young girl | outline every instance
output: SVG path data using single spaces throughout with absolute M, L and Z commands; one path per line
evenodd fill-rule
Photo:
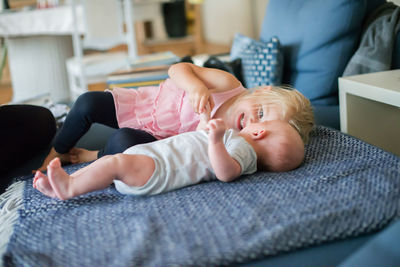
M 143 144 L 131 147 L 122 154 L 110 155 L 99 159 L 69 176 L 62 168 L 58 158 L 51 161 L 48 168 L 48 177 L 39 171 L 35 175 L 33 186 L 47 196 L 64 200 L 93 191 L 103 189 L 114 183 L 118 191 L 124 194 L 147 195 L 158 194 L 201 182 L 216 179 L 225 182 L 230 182 L 244 174 L 250 174 L 255 172 L 259 169 L 271 171 L 289 171 L 299 166 L 304 158 L 304 144 L 297 131 L 286 122 L 275 120 L 248 124 L 239 132 L 230 129 L 226 131 L 226 127 L 223 121 L 219 119 L 215 119 L 208 122 L 207 126 L 209 133 L 205 131 L 197 131 L 185 133 L 157 141 L 151 144 Z
M 136 90 L 130 89 L 116 88 L 111 92 L 89 92 L 80 96 L 69 113 L 62 128 L 54 140 L 54 145 L 39 170 L 45 170 L 50 161 L 56 157 L 60 158 L 62 162 L 86 162 L 108 154 L 114 154 L 120 152 L 136 144 L 150 142 L 172 136 L 177 134 L 196 130 L 199 123 L 199 114 L 205 112 L 207 104 L 211 111 L 208 117 L 223 119 L 228 127 L 239 131 L 249 123 L 270 120 L 284 120 L 292 124 L 299 132 L 302 137 L 306 138 L 313 125 L 312 109 L 309 101 L 296 90 L 284 90 L 270 87 L 259 89 L 253 92 L 247 91 L 234 76 L 227 72 L 215 69 L 201 67 L 188 63 L 180 63 L 171 66 L 168 73 L 170 78 L 158 86 L 150 87 L 143 87 Z M 80 138 L 86 133 L 94 121 L 115 128 L 120 128 L 110 139 L 104 149 L 98 152 L 79 149 L 72 149 Z

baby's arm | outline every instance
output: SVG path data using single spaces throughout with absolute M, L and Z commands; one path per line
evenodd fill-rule
M 168 72 L 169 76 L 179 88 L 184 89 L 189 95 L 193 110 L 197 113 L 202 113 L 204 110 L 207 103 L 209 103 L 211 110 L 214 108 L 214 103 L 209 90 L 222 91 L 226 91 L 238 87 L 240 83 L 235 76 L 225 71 L 211 68 L 200 67 L 190 63 L 179 63 L 171 66 Z
M 210 106 L 211 105 L 207 104 L 203 113 L 201 113 L 199 117 L 200 119 L 199 123 L 196 129 L 197 131 L 202 130 L 207 130 L 208 128 L 208 123 L 210 119 L 211 113 Z
M 241 175 L 241 167 L 239 163 L 234 159 L 230 155 L 227 151 L 225 146 L 223 142 L 223 136 L 225 132 L 226 127 L 223 121 L 219 119 L 210 120 L 208 124 L 209 132 L 209 137 L 208 153 L 210 161 L 216 176 L 220 180 L 226 182 L 232 181 Z

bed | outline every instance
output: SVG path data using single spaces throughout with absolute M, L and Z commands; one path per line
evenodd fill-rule
M 181 266 L 214 266 L 243 264 L 300 249 L 375 232 L 395 222 L 400 218 L 400 158 L 357 139 L 330 128 L 319 126 L 312 131 L 310 143 L 306 146 L 306 156 L 302 165 L 295 170 L 284 173 L 259 172 L 230 183 L 216 181 L 192 186 L 160 195 L 141 197 L 121 195 L 111 186 L 105 190 L 94 192 L 66 201 L 51 199 L 32 188 L 32 175 L 19 177 L 1 198 L 1 227 L 0 252 L 3 265 L 8 266 Z M 68 172 L 82 168 L 82 164 L 66 166 Z

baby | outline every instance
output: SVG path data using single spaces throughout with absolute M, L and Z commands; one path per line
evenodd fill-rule
M 249 123 L 239 132 L 231 129 L 227 130 L 224 122 L 220 119 L 212 119 L 207 124 L 208 134 L 205 130 L 185 133 L 151 143 L 138 145 L 129 148 L 122 154 L 111 155 L 100 158 L 94 162 L 70 175 L 63 170 L 59 158 L 55 158 L 49 163 L 47 176 L 37 170 L 32 186 L 47 196 L 64 200 L 93 191 L 103 189 L 114 183 L 117 190 L 123 194 L 146 195 L 158 194 L 201 182 L 216 179 L 227 183 L 234 180 L 242 175 L 254 173 L 258 170 L 263 170 L 276 172 L 287 171 L 297 168 L 301 163 L 304 157 L 304 144 L 298 132 L 287 122 L 277 120 Z

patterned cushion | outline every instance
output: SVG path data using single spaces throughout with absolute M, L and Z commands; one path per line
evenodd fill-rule
M 241 58 L 242 62 L 242 71 L 245 84 L 247 88 L 264 85 L 278 85 L 281 83 L 283 60 L 280 45 L 278 38 L 274 37 L 268 42 L 257 41 L 240 34 L 236 34 L 233 43 L 231 51 L 231 59 Z

